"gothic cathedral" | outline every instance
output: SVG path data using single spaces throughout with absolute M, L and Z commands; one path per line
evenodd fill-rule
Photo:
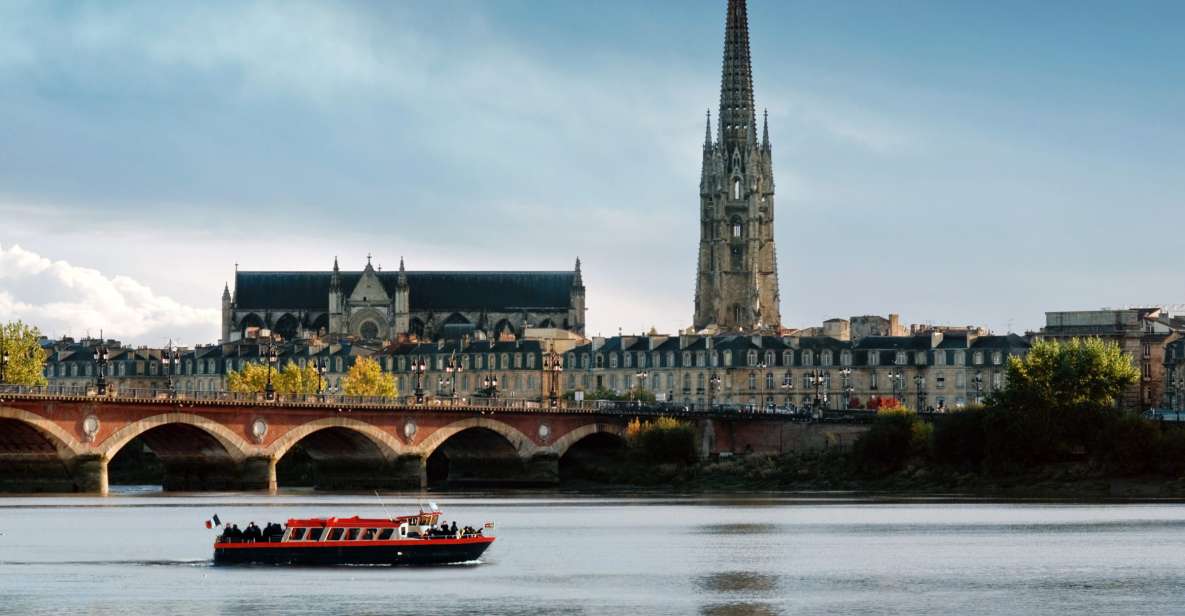
M 717 330 L 734 332 L 775 331 L 780 327 L 778 275 L 774 236 L 774 185 L 767 113 L 764 119 L 761 141 L 757 136 L 746 0 L 729 0 L 726 21 L 722 74 L 716 140 L 712 140 L 710 111 L 705 131 L 700 188 L 700 215 L 701 223 L 693 325 L 698 330 L 715 326 Z

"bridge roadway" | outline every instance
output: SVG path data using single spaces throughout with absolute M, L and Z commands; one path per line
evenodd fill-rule
M 280 397 L 270 403 L 257 396 L 214 392 L 180 397 L 161 392 L 125 391 L 114 397 L 3 386 L 0 390 L 0 492 L 72 491 L 107 494 L 109 463 L 132 442 L 150 449 L 164 466 L 163 484 L 166 490 L 277 490 L 277 463 L 298 448 L 314 466 L 317 489 L 423 489 L 430 481 L 458 485 L 543 485 L 559 483 L 562 465 L 620 455 L 628 423 L 633 419 L 662 415 L 682 417 L 694 425 L 698 455 L 765 454 L 849 446 L 864 427 L 842 422 L 797 422 L 792 415 L 638 405 L 634 403 L 562 403 L 556 408 L 529 401 L 485 400 L 464 403 L 398 404 L 360 398 L 310 396 Z

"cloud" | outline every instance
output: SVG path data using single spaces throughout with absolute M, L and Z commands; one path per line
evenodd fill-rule
M 19 319 L 37 326 L 47 335 L 96 335 L 102 330 L 105 335 L 133 343 L 160 344 L 167 338 L 189 342 L 209 342 L 219 326 L 219 310 L 195 308 L 154 292 L 150 287 L 128 276 L 118 275 L 110 277 L 97 270 L 73 265 L 63 260 L 55 261 L 15 245 L 8 247 L 0 245 L 0 313 L 7 319 Z

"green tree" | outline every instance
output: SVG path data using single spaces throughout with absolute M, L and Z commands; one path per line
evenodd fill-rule
M 1124 388 L 1137 383 L 1140 375 L 1129 354 L 1123 352 L 1117 344 L 1095 338 L 1074 339 L 1065 342 L 1042 340 L 1035 342 L 1025 357 L 1010 357 L 1007 371 L 1008 383 L 993 399 L 993 404 L 1016 409 L 1045 410 L 1053 414 L 1070 410 L 1095 410 L 1113 407 Z
M 44 374 L 44 365 L 48 355 L 39 343 L 41 335 L 37 328 L 27 325 L 20 321 L 0 323 L 0 352 L 8 358 L 3 375 L 3 383 L 33 386 L 42 386 L 48 384 Z
M 343 380 L 342 389 L 344 394 L 354 396 L 383 397 L 393 398 L 398 396 L 398 392 L 394 377 L 383 373 L 377 361 L 368 357 L 359 357 L 347 372 Z

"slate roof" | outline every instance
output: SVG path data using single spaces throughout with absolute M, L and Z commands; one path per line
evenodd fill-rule
M 410 310 L 418 311 L 473 310 L 504 311 L 555 309 L 568 309 L 570 302 L 570 293 L 575 280 L 575 271 L 408 271 Z M 273 310 L 294 309 L 328 311 L 328 296 L 332 271 L 239 271 L 235 278 L 235 302 L 237 310 Z M 375 272 L 388 295 L 394 297 L 399 275 L 398 271 Z M 341 271 L 340 275 L 343 292 L 348 296 L 363 274 L 359 271 Z

